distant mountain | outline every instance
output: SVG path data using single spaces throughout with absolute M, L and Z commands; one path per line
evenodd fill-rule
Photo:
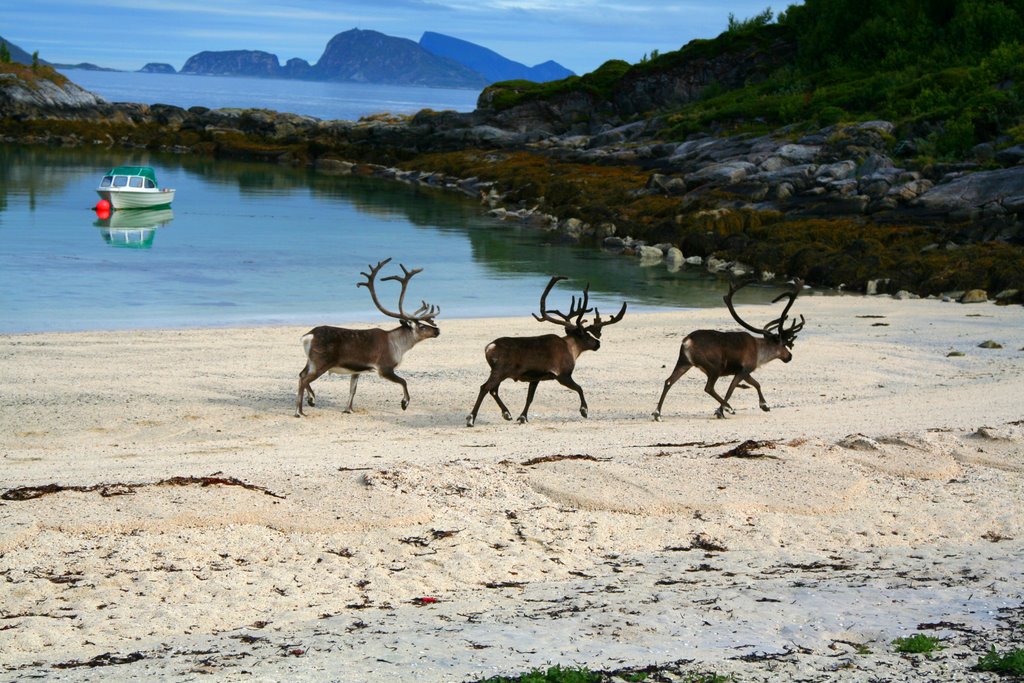
M 63 69 L 74 69 L 92 71 L 114 72 L 121 71 L 118 69 L 108 68 L 99 66 L 95 64 L 86 62 L 74 64 L 65 64 L 57 63 L 52 66 Z
M 423 34 L 419 42 L 420 47 L 437 56 L 451 59 L 484 75 L 489 82 L 513 80 L 528 80 L 538 82 L 559 80 L 575 74 L 552 60 L 530 67 L 507 58 L 489 49 L 470 42 L 438 33 L 428 31 Z
M 434 55 L 411 40 L 389 36 L 372 30 L 354 29 L 335 35 L 328 44 L 318 62 L 311 70 L 312 77 L 318 80 L 349 81 L 406 85 L 423 85 L 453 87 L 484 87 L 490 81 L 478 72 L 454 60 Z
M 164 63 L 148 63 L 138 70 L 143 73 L 150 73 L 173 74 L 177 73 L 172 65 Z
M 281 67 L 276 55 L 262 51 L 242 50 L 230 51 L 204 51 L 190 57 L 183 66 L 180 73 L 198 75 L 250 76 L 259 77 L 281 77 Z

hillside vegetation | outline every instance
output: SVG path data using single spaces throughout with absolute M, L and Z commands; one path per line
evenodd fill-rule
M 548 83 L 509 82 L 492 85 L 482 97 L 499 110 L 534 100 L 548 100 L 578 91 L 613 104 L 637 79 L 655 76 L 683 65 L 731 53 L 787 53 L 770 71 L 750 74 L 741 84 L 705 83 L 695 98 L 656 110 L 640 112 L 635 116 L 665 115 L 670 127 L 665 136 L 680 140 L 693 133 L 710 129 L 720 132 L 774 129 L 788 124 L 810 128 L 843 122 L 883 119 L 898 123 L 901 138 L 915 141 L 905 153 L 944 159 L 964 158 L 977 143 L 990 142 L 1004 146 L 1024 141 L 1024 0 L 905 0 L 897 3 L 878 0 L 807 0 L 803 5 L 793 6 L 775 18 L 770 9 L 751 19 L 730 21 L 729 29 L 715 39 L 693 41 L 679 50 L 633 64 L 611 60 L 592 73 Z

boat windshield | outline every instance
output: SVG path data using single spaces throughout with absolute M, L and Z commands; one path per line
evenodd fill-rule
M 145 188 L 150 189 L 155 189 L 156 185 L 151 179 L 147 178 L 145 180 Z
M 115 176 L 113 180 L 113 187 L 125 187 L 128 181 L 128 177 L 124 176 Z
M 143 188 L 143 179 L 137 176 L 129 179 L 129 186 L 133 188 Z
M 104 176 L 102 180 L 101 179 L 100 187 L 109 187 L 111 184 L 113 179 L 112 176 Z

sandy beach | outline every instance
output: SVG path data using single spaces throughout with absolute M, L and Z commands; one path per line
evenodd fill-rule
M 399 372 L 409 383 L 411 406 L 402 412 L 399 386 L 367 374 L 347 415 L 348 377 L 323 378 L 314 384 L 319 401 L 301 420 L 293 417 L 297 376 L 304 360 L 299 339 L 307 327 L 0 335 L 0 679 L 466 681 L 556 664 L 604 669 L 672 663 L 681 671 L 710 671 L 744 680 L 997 680 L 970 670 L 988 647 L 1021 647 L 1024 584 L 1024 312 L 1021 307 L 807 295 L 793 309 L 807 318 L 790 363 L 772 362 L 756 372 L 772 410 L 760 411 L 754 390 L 736 390 L 736 414 L 719 421 L 696 369 L 679 381 L 667 398 L 660 423 L 650 417 L 686 332 L 702 328 L 735 329 L 725 309 L 636 314 L 605 330 L 601 350 L 581 356 L 574 377 L 586 391 L 590 419 L 580 417 L 576 395 L 552 382 L 541 383 L 526 426 L 504 421 L 488 397 L 472 430 L 464 422 L 487 372 L 482 348 L 497 336 L 551 332 L 525 314 L 517 319 L 438 320 L 443 334 L 410 350 Z M 896 654 L 891 640 L 916 633 L 943 637 L 946 648 L 930 658 Z M 514 415 L 520 412 L 527 387 L 507 382 L 501 392 Z M 770 317 L 770 308 L 740 307 L 748 321 Z

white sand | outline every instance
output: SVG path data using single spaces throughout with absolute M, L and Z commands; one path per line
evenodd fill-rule
M 532 318 L 441 321 L 442 336 L 413 348 L 399 372 L 409 380 L 412 404 L 402 412 L 399 386 L 364 375 L 351 416 L 342 413 L 349 390 L 346 376 L 316 381 L 318 404 L 303 420 L 292 417 L 304 328 L 11 335 L 0 337 L 0 493 L 25 486 L 111 487 L 0 501 L 0 677 L 212 679 L 325 680 L 458 681 L 557 663 L 604 669 L 694 658 L 694 667 L 744 674 L 770 666 L 730 658 L 778 652 L 789 672 L 860 680 L 879 668 L 903 671 L 890 642 L 924 624 L 946 621 L 996 637 L 1001 609 L 1024 605 L 1024 478 L 1024 311 L 1019 307 L 821 296 L 801 298 L 796 309 L 808 318 L 789 365 L 775 361 L 756 372 L 773 411 L 760 412 L 753 390 L 736 390 L 736 415 L 719 421 L 697 370 L 680 380 L 667 398 L 661 423 L 649 419 L 685 332 L 704 327 L 733 328 L 724 309 L 634 315 L 605 331 L 602 350 L 582 356 L 574 376 L 586 391 L 591 418 L 580 418 L 575 394 L 551 382 L 541 384 L 527 426 L 504 422 L 488 396 L 473 430 L 463 424 L 486 372 L 482 349 L 495 336 L 549 332 Z M 977 659 L 948 656 L 904 667 L 923 676 L 962 675 Z M 772 441 L 758 460 L 716 457 L 747 439 Z M 223 485 L 149 485 L 175 477 L 234 478 L 263 490 Z M 508 382 L 501 389 L 514 416 L 521 410 L 526 385 Z M 53 666 L 98 658 L 113 668 Z M 524 466 L 531 457 L 591 455 Z M 724 550 L 689 549 L 698 537 Z M 744 317 L 757 320 L 768 310 L 750 306 Z M 1003 349 L 977 348 L 991 338 Z

